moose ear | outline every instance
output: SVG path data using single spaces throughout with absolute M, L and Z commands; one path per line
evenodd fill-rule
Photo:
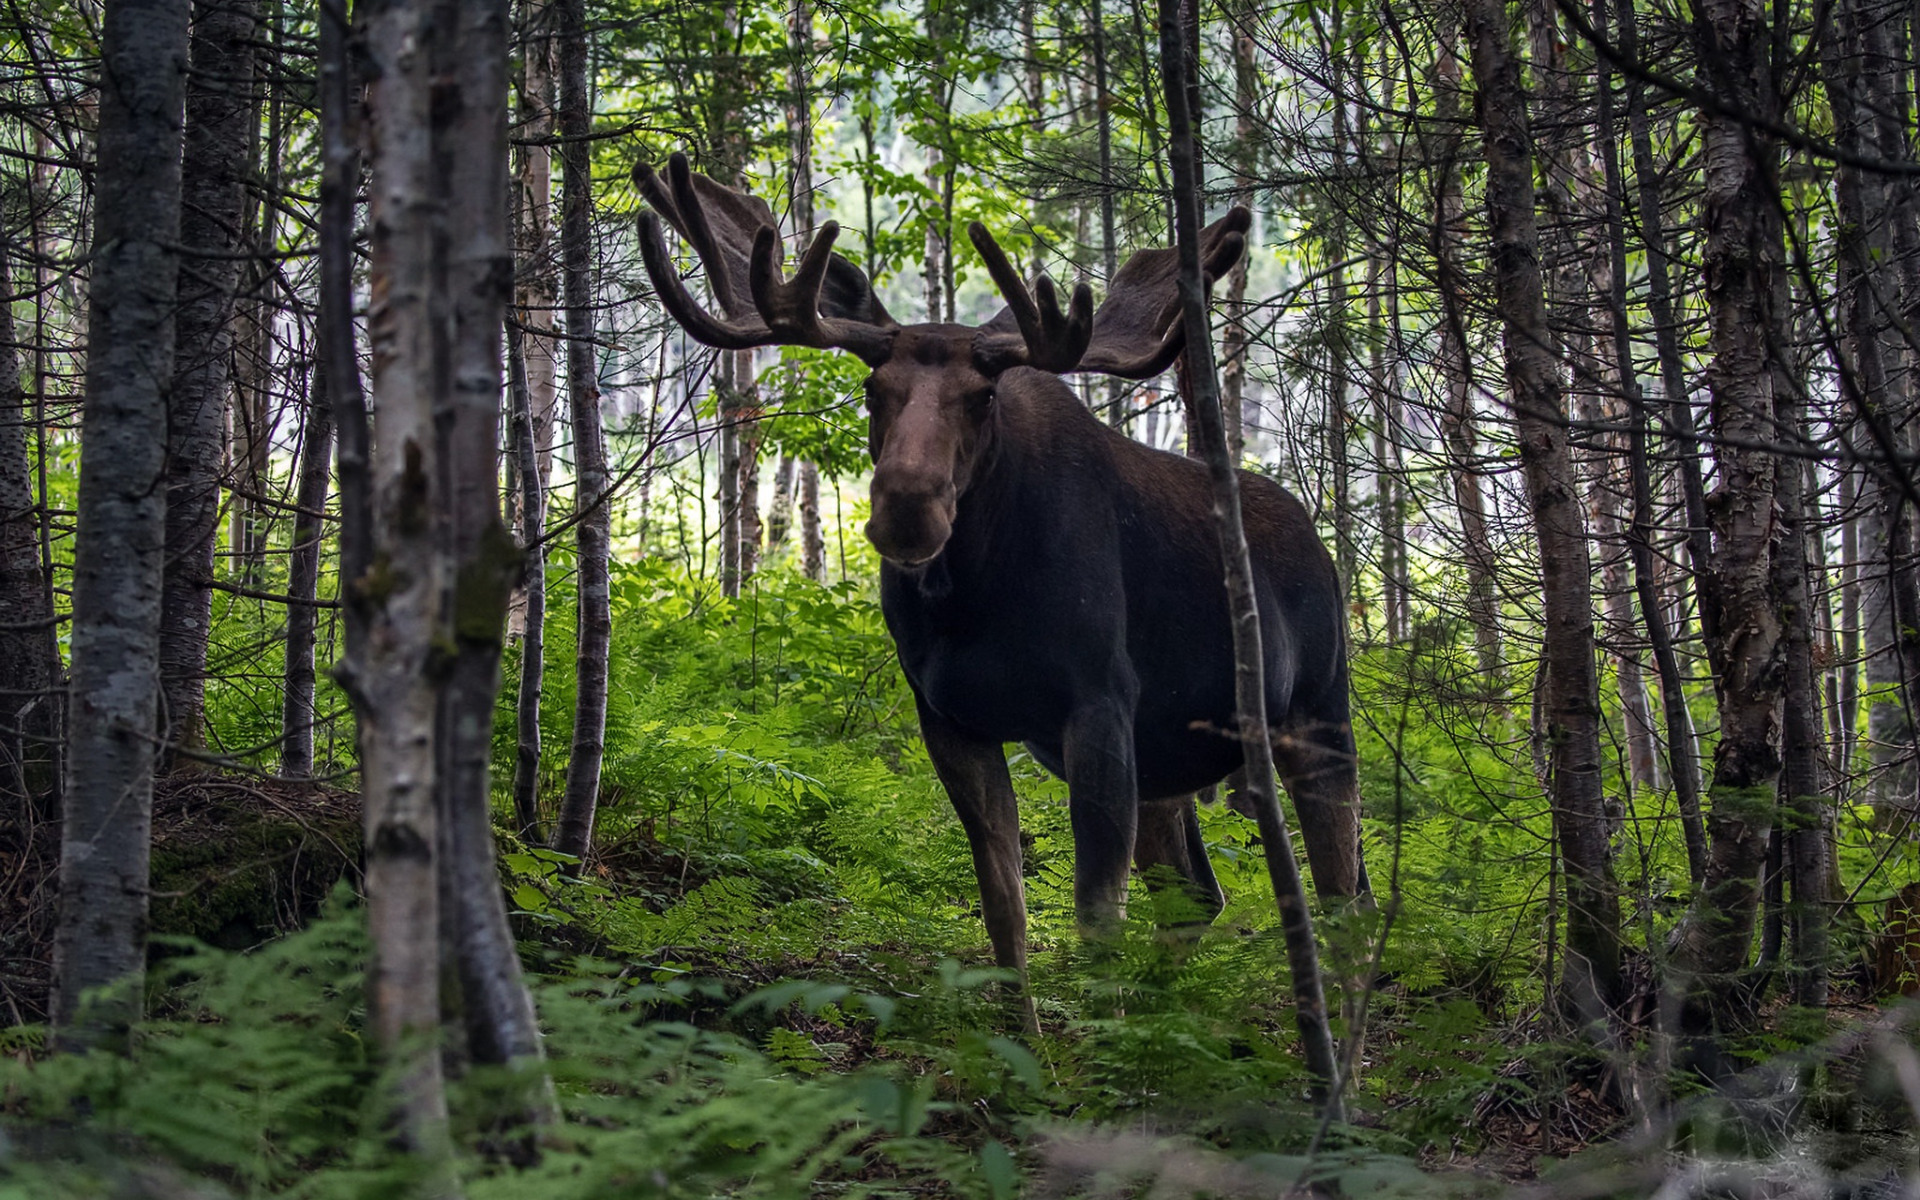
M 1183 327 L 1178 319 L 1178 254 L 1172 247 L 1137 251 L 1116 273 L 1105 300 L 1095 315 L 1091 343 L 1077 369 L 1133 379 L 1149 378 L 1169 368 L 1184 347 Z M 1238 205 L 1201 231 L 1201 255 L 1207 284 L 1225 275 L 1245 251 L 1245 238 L 1251 224 L 1251 213 Z
M 829 259 L 819 296 L 818 308 L 821 315 L 860 323 L 886 327 L 896 324 L 877 296 L 865 272 L 845 257 L 836 253 Z

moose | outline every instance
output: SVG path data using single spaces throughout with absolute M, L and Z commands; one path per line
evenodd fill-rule
M 652 210 L 639 217 L 643 262 L 666 311 L 697 341 L 726 351 L 784 344 L 852 352 L 870 368 L 865 391 L 873 469 L 868 537 L 881 555 L 881 610 L 915 700 L 927 751 L 969 837 L 985 920 L 998 964 L 1026 978 L 1026 918 L 1019 823 L 1004 743 L 1018 742 L 1069 786 L 1077 919 L 1086 932 L 1107 931 L 1124 918 L 1129 866 L 1168 868 L 1210 920 L 1225 906 L 1196 819 L 1195 794 L 1239 769 L 1231 624 L 1203 464 L 1144 446 L 1100 422 L 1060 377 L 1081 371 L 1142 380 L 1167 370 L 1183 350 L 1173 249 L 1138 250 L 1116 274 L 1097 313 L 1083 282 L 1062 311 L 1053 282 L 1042 273 L 1030 289 L 992 236 L 976 221 L 968 231 L 1007 307 L 984 325 L 896 323 L 859 267 L 833 251 L 838 226 L 826 221 L 787 280 L 773 214 L 765 202 L 696 173 L 675 153 L 663 173 L 641 164 L 634 179 Z M 1317 892 L 1329 899 L 1365 893 L 1341 593 L 1335 568 L 1301 502 L 1267 478 L 1242 471 L 1244 521 L 1256 575 L 1268 715 L 1281 777 L 1294 803 Z M 1238 207 L 1202 232 L 1207 281 L 1223 275 L 1243 252 L 1250 214 Z M 719 317 L 691 296 L 669 255 L 659 220 L 664 217 L 699 256 Z

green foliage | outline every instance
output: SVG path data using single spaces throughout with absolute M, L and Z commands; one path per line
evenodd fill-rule
M 248 956 L 206 951 L 169 963 L 172 983 L 164 1013 L 144 1026 L 132 1058 L 93 1054 L 35 1061 L 24 1055 L 0 1063 L 8 1135 L 0 1143 L 0 1197 L 118 1195 L 135 1180 L 174 1180 L 182 1195 L 195 1179 L 245 1195 L 364 1197 L 410 1195 L 418 1167 L 390 1143 L 379 1077 L 364 1040 L 361 965 L 367 952 L 361 911 L 343 903 L 312 927 Z M 582 964 L 537 989 L 551 1072 L 566 1120 L 545 1136 L 537 1163 L 513 1169 L 489 1158 L 491 1098 L 507 1093 L 496 1073 L 473 1070 L 454 1089 L 460 1169 L 470 1198 L 805 1196 L 822 1179 L 843 1179 L 880 1169 L 908 1186 L 924 1165 L 937 1166 L 963 1196 L 979 1191 L 969 1155 L 919 1143 L 930 1108 L 920 1085 L 871 1069 L 845 1076 L 817 1071 L 822 1055 L 799 1050 L 800 1035 L 781 1030 L 764 1055 L 740 1036 L 650 1016 L 682 1004 L 694 991 L 637 980 L 606 967 Z

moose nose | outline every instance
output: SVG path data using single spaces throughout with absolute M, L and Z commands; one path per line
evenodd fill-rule
M 883 470 L 876 472 L 871 491 L 872 516 L 866 527 L 867 536 L 884 558 L 904 566 L 918 566 L 938 555 L 951 534 L 956 497 L 950 480 Z

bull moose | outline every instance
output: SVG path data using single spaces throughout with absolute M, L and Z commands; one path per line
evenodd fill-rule
M 1193 795 L 1241 766 L 1234 699 L 1232 640 L 1206 470 L 1201 463 L 1146 447 L 1101 424 L 1060 377 L 1081 371 L 1142 380 L 1166 370 L 1182 351 L 1173 249 L 1139 250 L 1116 275 L 1097 313 L 1083 283 L 1062 312 L 1053 283 L 1042 274 L 1031 291 L 983 225 L 969 230 L 1007 307 L 984 325 L 896 323 L 859 267 L 832 250 L 838 226 L 825 222 L 787 281 L 773 215 L 765 202 L 694 173 L 677 153 L 662 175 L 642 164 L 634 178 L 653 211 L 640 216 L 644 264 L 667 311 L 697 341 L 726 351 L 785 344 L 853 352 L 872 370 L 865 383 L 873 472 L 868 536 L 882 556 L 881 609 L 917 704 L 925 745 L 970 840 L 984 916 L 998 963 L 1026 977 L 1026 920 L 1018 816 L 1003 744 L 1018 741 L 1069 786 L 1077 916 L 1084 929 L 1105 930 L 1123 918 L 1129 865 L 1170 867 L 1212 918 L 1225 903 L 1203 845 Z M 1263 635 L 1267 705 L 1281 776 L 1295 805 L 1316 888 L 1326 898 L 1364 893 L 1343 611 L 1335 568 L 1300 501 L 1266 478 L 1243 472 L 1241 485 Z M 1250 215 L 1238 207 L 1202 233 L 1209 282 L 1241 255 Z M 658 217 L 674 226 L 699 255 L 720 317 L 690 296 L 668 254 Z

